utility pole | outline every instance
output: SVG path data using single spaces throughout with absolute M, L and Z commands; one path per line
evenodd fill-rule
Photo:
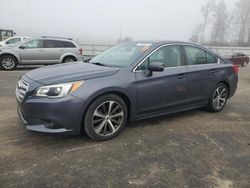
M 120 35 L 119 40 L 121 43 L 122 39 L 122 26 L 120 26 Z

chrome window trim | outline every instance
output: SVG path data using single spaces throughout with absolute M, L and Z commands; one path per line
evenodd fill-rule
M 136 70 L 145 60 L 155 52 L 160 49 L 167 46 L 173 45 L 175 44 L 163 44 L 165 45 L 160 46 L 154 50 L 149 54 L 141 61 L 134 67 L 132 72 L 136 72 L 140 71 L 140 72 L 144 70 Z M 175 45 L 179 45 L 181 44 L 177 44 Z
M 164 47 L 171 46 L 175 46 L 179 45 L 185 47 L 183 46 L 188 46 L 195 47 L 206 52 L 207 53 L 208 53 L 213 56 L 216 57 L 217 61 L 217 63 L 209 63 L 205 64 L 189 65 L 184 65 L 173 67 L 165 67 L 164 70 L 167 69 L 183 67 L 198 66 L 205 65 L 220 64 L 221 62 L 221 60 L 213 54 L 206 49 L 204 48 L 202 48 L 194 44 L 187 44 L 179 43 L 176 43 L 172 44 L 165 44 L 160 46 L 154 50 L 149 54 L 141 61 L 134 67 L 132 72 L 141 72 L 145 70 L 136 70 L 144 61 L 156 51 Z

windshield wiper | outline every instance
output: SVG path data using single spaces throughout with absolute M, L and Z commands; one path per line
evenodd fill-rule
M 92 64 L 103 66 L 107 66 L 108 65 L 98 62 L 89 62 Z

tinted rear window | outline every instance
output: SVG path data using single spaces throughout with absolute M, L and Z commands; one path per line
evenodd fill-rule
M 71 42 L 66 41 L 62 41 L 64 47 L 67 48 L 75 48 L 76 46 Z
M 45 48 L 74 48 L 76 47 L 72 42 L 66 41 L 48 40 L 45 40 Z

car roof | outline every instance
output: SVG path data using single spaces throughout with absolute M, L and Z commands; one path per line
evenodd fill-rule
M 169 40 L 159 41 L 151 40 L 147 41 L 144 40 L 140 41 L 133 41 L 129 43 L 142 43 L 156 45 L 172 44 L 180 44 L 193 45 L 197 46 L 204 47 L 204 46 L 194 43 L 183 41 L 173 41 Z
M 71 42 L 75 44 L 77 44 L 74 40 L 65 38 L 61 38 L 57 37 L 59 38 L 54 37 L 56 38 L 50 37 L 45 37 L 47 38 L 43 37 L 32 37 L 34 38 L 29 38 L 26 40 L 51 40 L 62 41 Z

